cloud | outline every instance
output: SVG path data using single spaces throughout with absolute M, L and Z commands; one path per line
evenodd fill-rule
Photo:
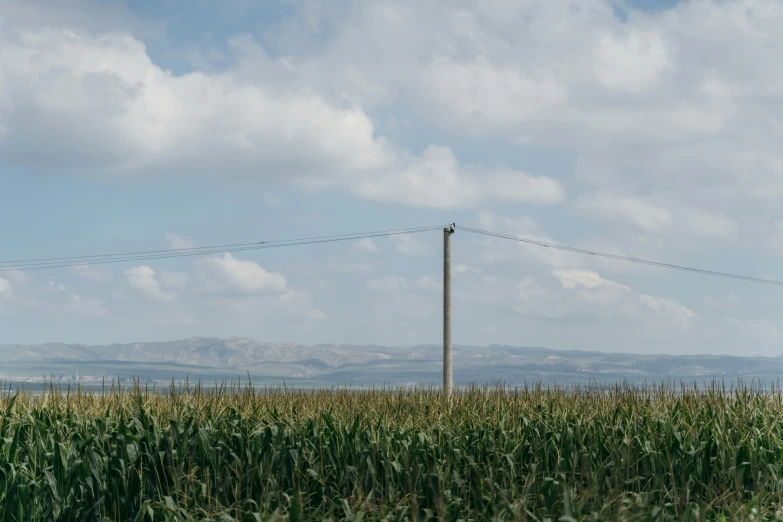
M 552 275 L 560 281 L 563 289 L 576 290 L 576 295 L 580 300 L 593 305 L 607 305 L 625 300 L 630 291 L 629 287 L 603 278 L 597 273 L 592 271 L 579 269 L 552 269 Z
M 631 224 L 645 231 L 670 235 L 682 235 L 709 238 L 732 238 L 737 235 L 738 225 L 731 219 L 722 214 L 675 204 L 661 205 L 637 198 L 606 192 L 596 194 L 586 195 L 580 198 L 577 204 L 578 210 L 597 218 L 621 224 Z
M 671 213 L 668 209 L 631 197 L 603 193 L 583 198 L 579 202 L 579 208 L 598 217 L 625 223 L 631 223 L 640 228 L 650 231 L 660 231 L 669 227 L 672 223 Z
M 719 309 L 731 309 L 739 307 L 739 299 L 733 294 L 731 293 L 723 297 L 717 297 L 709 296 L 705 298 L 705 304 L 711 307 Z
M 0 279 L 0 295 L 8 293 L 11 289 L 11 285 L 9 281 L 5 279 L 1 278 Z
M 676 301 L 660 297 L 655 297 L 643 294 L 638 297 L 641 304 L 653 310 L 658 318 L 665 319 L 680 328 L 686 330 L 691 328 L 691 319 L 697 315 L 694 312 Z
M 181 291 L 187 287 L 189 279 L 189 275 L 183 272 L 175 272 L 161 271 L 158 276 L 163 287 L 175 289 Z
M 106 267 L 96 267 L 83 264 L 72 266 L 68 268 L 69 273 L 75 276 L 97 282 L 106 282 L 112 280 L 112 273 L 110 269 Z
M 580 302 L 576 302 L 556 289 L 551 288 L 536 278 L 527 276 L 515 285 L 509 285 L 510 294 L 504 297 L 509 303 L 511 308 L 515 313 L 525 317 L 542 318 L 561 320 L 584 313 L 579 310 Z M 606 313 L 608 309 L 604 308 L 601 312 Z
M 419 73 L 421 85 L 428 85 L 428 95 L 438 117 L 461 125 L 470 133 L 467 122 L 480 123 L 473 131 L 502 128 L 525 122 L 531 122 L 543 118 L 557 107 L 566 105 L 569 93 L 568 87 L 556 77 L 553 71 L 543 70 L 536 71 L 517 64 L 495 64 L 482 55 L 472 60 L 457 60 L 443 56 L 432 59 Z
M 176 250 L 185 249 L 191 249 L 195 247 L 194 243 L 186 240 L 175 234 L 171 233 L 166 233 L 164 236 L 168 244 L 170 249 L 178 249 Z
M 176 298 L 176 294 L 172 292 L 167 292 L 162 289 L 161 283 L 157 280 L 155 271 L 146 265 L 124 271 L 129 284 L 149 299 L 161 302 L 173 302 Z
M 376 254 L 380 252 L 380 250 L 377 245 L 372 238 L 364 238 L 359 240 L 354 243 L 354 248 L 362 252 L 373 254 Z
M 783 339 L 783 334 L 777 324 L 769 319 L 765 318 L 755 318 L 741 319 L 729 318 L 725 321 L 734 327 L 744 335 L 761 342 L 778 343 Z M 774 347 L 779 351 L 779 346 Z
M 309 328 L 313 319 L 320 322 L 329 318 L 327 314 L 315 306 L 311 294 L 305 291 L 289 288 L 279 293 L 238 293 L 234 295 L 227 295 L 223 293 L 206 294 L 200 301 L 206 308 L 211 316 L 226 314 L 231 321 L 236 321 L 240 324 L 258 324 L 268 320 L 277 325 L 282 320 L 288 329 L 291 321 Z
M 2 19 L 0 43 L 5 51 L 0 59 L 0 150 L 8 161 L 40 167 L 99 169 L 108 173 L 186 171 L 192 174 L 219 172 L 222 177 L 259 178 L 269 181 L 334 175 L 339 172 L 366 171 L 388 166 L 395 156 L 385 139 L 376 137 L 371 119 L 358 107 L 333 101 L 305 87 L 280 88 L 274 78 L 285 80 L 286 72 L 280 63 L 268 58 L 261 47 L 244 37 L 230 41 L 235 61 L 233 67 L 217 74 L 194 72 L 177 76 L 152 62 L 143 43 L 127 32 L 90 32 L 66 27 L 48 26 L 18 27 L 12 19 Z M 267 71 L 267 80 L 252 77 L 259 70 Z
M 327 314 L 326 314 L 322 311 L 318 309 L 314 309 L 309 312 L 309 317 L 315 320 L 322 321 L 327 320 L 328 318 Z
M 455 208 L 492 200 L 547 204 L 564 202 L 566 193 L 558 181 L 509 169 L 493 170 L 460 165 L 448 147 L 431 145 L 419 157 L 395 146 L 377 133 L 371 118 L 359 104 L 332 96 L 297 75 L 285 59 L 272 59 L 252 37 L 238 36 L 228 40 L 230 66 L 214 72 L 171 73 L 153 62 L 141 40 L 127 32 L 95 32 L 54 24 L 18 26 L 12 18 L 0 22 L 0 43 L 5 51 L 0 59 L 0 150 L 9 161 L 45 169 L 55 166 L 62 171 L 90 169 L 115 175 L 135 173 L 168 173 L 173 176 L 219 175 L 221 179 L 300 183 L 310 186 L 336 185 L 347 187 L 363 197 L 379 201 L 440 208 Z M 174 249 L 190 245 L 173 234 L 165 235 Z M 540 86 L 541 96 L 550 96 L 551 85 Z
M 426 291 L 433 292 L 435 291 L 442 292 L 443 282 L 443 277 L 434 275 L 425 275 L 418 278 L 415 284 L 416 288 Z
M 14 283 L 18 285 L 24 285 L 28 283 L 32 278 L 29 274 L 21 270 L 10 270 L 5 273 L 7 278 L 8 278 Z
M 66 292 L 68 288 L 61 284 L 56 283 L 55 281 L 49 280 L 47 283 L 48 289 L 55 292 Z
M 576 269 L 556 269 L 551 272 L 561 283 L 562 287 L 565 289 L 583 288 L 592 289 L 608 287 L 617 287 L 626 290 L 630 289 L 626 286 L 604 279 L 597 273 L 592 271 Z
M 279 294 L 287 289 L 287 281 L 281 274 L 269 272 L 255 262 L 236 259 L 230 253 L 226 253 L 221 256 L 212 257 L 198 262 L 198 266 L 209 291 L 217 291 L 230 290 L 246 294 L 261 293 Z
M 574 267 L 584 262 L 582 256 L 558 250 L 501 238 L 483 237 L 479 240 L 484 243 L 479 248 L 483 262 L 492 265 L 511 263 L 518 263 L 521 259 L 550 267 Z M 476 219 L 476 227 L 487 231 L 500 233 L 511 237 L 515 237 L 548 243 L 560 243 L 544 232 L 536 220 L 528 216 L 508 217 L 489 211 L 480 211 Z
M 594 69 L 600 83 L 609 89 L 634 93 L 654 89 L 664 71 L 672 67 L 669 46 L 661 34 L 655 32 L 643 33 L 632 27 L 626 35 L 619 37 L 610 33 L 604 33 L 599 36 L 594 51 L 595 64 Z
M 670 8 L 643 11 L 624 4 L 621 16 L 614 1 L 586 0 L 576 8 L 573 2 L 430 2 L 425 7 L 410 0 L 401 0 L 394 5 L 349 1 L 332 10 L 313 8 L 296 16 L 282 41 L 296 49 L 295 41 L 313 41 L 330 31 L 322 52 L 300 59 L 296 69 L 310 78 L 326 76 L 370 113 L 404 108 L 417 116 L 413 127 L 423 134 L 433 126 L 453 139 L 453 151 L 475 147 L 494 161 L 508 159 L 505 149 L 512 148 L 525 158 L 552 153 L 568 159 L 569 166 L 552 168 L 565 191 L 604 195 L 594 201 L 589 217 L 632 225 L 646 233 L 668 233 L 709 238 L 737 237 L 739 229 L 769 226 L 783 202 L 780 174 L 783 160 L 778 144 L 783 133 L 783 111 L 779 102 L 783 73 L 767 64 L 781 62 L 781 48 L 773 44 L 783 35 L 783 7 L 765 0 L 679 2 Z M 383 176 L 358 185 L 359 194 L 381 201 L 397 201 L 445 209 L 494 201 L 502 191 L 489 189 L 496 170 L 456 164 L 446 152 L 434 147 Z M 518 190 L 536 201 L 552 201 L 558 191 Z M 405 42 L 395 37 L 404 26 Z
M 388 236 L 394 244 L 397 252 L 407 256 L 420 257 L 426 257 L 434 255 L 434 249 L 432 244 L 417 239 L 406 234 Z M 433 241 L 435 236 L 431 234 L 432 239 Z
M 330 271 L 347 273 L 352 274 L 365 274 L 370 272 L 374 269 L 371 264 L 364 262 L 355 262 L 340 258 L 329 258 L 323 265 Z
M 696 235 L 710 237 L 734 237 L 737 235 L 738 227 L 734 221 L 721 214 L 701 211 L 689 212 L 686 217 L 687 223 L 691 231 Z
M 188 184 L 195 177 L 211 177 L 210 183 L 250 182 L 261 206 L 274 204 L 276 182 L 321 189 L 323 209 L 336 202 L 355 212 L 345 195 L 406 206 L 410 218 L 451 214 L 452 209 L 475 208 L 479 215 L 455 217 L 504 234 L 686 265 L 727 257 L 729 250 L 764 244 L 783 253 L 783 234 L 774 236 L 783 201 L 783 157 L 779 144 L 783 134 L 783 72 L 771 65 L 782 60 L 783 7 L 767 0 L 701 0 L 645 12 L 610 0 L 497 2 L 465 1 L 297 3 L 289 20 L 263 34 L 274 56 L 248 35 L 214 43 L 218 58 L 193 61 L 190 72 L 166 71 L 158 42 L 122 16 L 102 17 L 102 3 L 82 0 L 77 15 L 56 3 L 11 2 L 0 20 L 0 157 L 25 169 L 100 177 L 141 176 Z M 511 311 L 556 322 L 608 318 L 607 339 L 623 328 L 677 326 L 675 308 L 653 296 L 641 297 L 634 284 L 641 272 L 654 283 L 661 270 L 459 232 L 453 292 L 500 321 Z M 307 319 L 316 307 L 286 287 L 245 292 L 251 285 L 221 273 L 217 267 L 195 263 L 194 271 L 125 275 L 146 289 L 149 299 L 201 306 L 201 298 L 213 304 L 216 323 L 248 306 L 247 318 L 288 304 L 279 317 Z M 367 240 L 341 262 L 312 263 L 313 278 L 371 279 L 388 263 L 430 248 L 431 261 L 440 255 L 440 237 L 422 235 L 389 247 Z M 420 293 L 437 305 L 441 276 L 414 272 L 417 263 L 401 263 L 407 295 Z M 714 307 L 724 298 L 706 299 L 708 280 L 675 288 L 667 298 Z M 24 286 L 13 276 L 3 274 L 16 294 L 32 295 L 34 287 L 61 313 L 60 289 L 37 288 L 35 278 Z M 404 309 L 380 288 L 402 288 L 403 283 L 375 278 L 363 298 Z M 509 340 L 546 331 L 538 322 L 534 327 L 500 326 Z M 743 313 L 763 315 L 765 303 L 739 292 Z M 567 345 L 561 322 L 542 343 Z M 302 202 L 287 192 L 281 220 Z M 459 262 L 486 269 L 457 279 Z M 184 248 L 193 244 L 171 233 L 166 244 Z M 689 337 L 695 347 L 706 318 L 701 318 Z M 115 303 L 108 287 L 100 297 L 107 303 Z M 771 271 L 760 255 L 758 270 Z M 368 257 L 380 246 L 385 256 Z
M 558 297 L 557 293 L 550 289 L 542 286 L 532 277 L 526 277 L 521 282 L 516 285 L 517 296 L 524 301 L 534 301 L 538 303 L 542 301 L 554 299 Z
M 461 263 L 455 263 L 452 268 L 452 272 L 455 277 L 466 275 L 480 275 L 484 272 L 481 268 L 478 268 Z
M 369 290 L 387 293 L 400 293 L 408 290 L 408 284 L 406 278 L 397 276 L 385 276 L 378 278 L 369 280 L 365 283 L 365 287 Z
M 83 298 L 74 294 L 70 294 L 67 299 L 65 309 L 68 312 L 82 315 L 95 316 L 106 316 L 110 313 L 105 309 L 101 300 L 96 298 Z
M 556 180 L 543 176 L 532 176 L 525 173 L 511 170 L 486 170 L 474 167 L 461 166 L 451 150 L 447 147 L 431 145 L 425 149 L 421 156 L 414 158 L 404 168 L 361 182 L 355 190 L 361 195 L 370 199 L 386 202 L 397 202 L 410 205 L 446 209 L 473 206 L 482 201 L 490 200 L 542 204 L 562 203 L 566 198 L 565 190 Z

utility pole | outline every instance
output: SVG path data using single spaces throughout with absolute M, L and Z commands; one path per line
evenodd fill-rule
M 444 234 L 443 281 L 443 393 L 446 398 L 451 397 L 452 387 L 452 350 L 451 327 L 451 288 L 450 237 L 455 231 L 455 223 L 443 229 Z

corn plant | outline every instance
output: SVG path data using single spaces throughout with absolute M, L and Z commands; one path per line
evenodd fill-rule
M 783 520 L 783 396 L 779 389 L 759 390 L 750 385 L 728 388 L 717 383 L 707 387 L 642 386 L 544 387 L 470 387 L 446 399 L 436 389 L 296 390 L 227 384 L 213 387 L 171 386 L 160 391 L 137 384 L 100 390 L 47 388 L 43 393 L 7 392 L 0 400 L 0 519 L 11 521 L 52 520 L 64 521 L 317 520 Z

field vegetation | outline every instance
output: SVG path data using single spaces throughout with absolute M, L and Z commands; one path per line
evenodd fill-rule
M 458 392 L 448 401 L 432 389 L 354 391 L 350 390 L 306 391 L 241 387 L 153 389 L 138 386 L 97 391 L 48 389 L 40 395 L 7 391 L 0 401 L 0 519 L 77 521 L 302 520 L 783 520 L 783 395 L 779 390 L 727 389 L 716 384 L 706 388 L 613 386 L 587 389 L 530 387 L 525 389 L 473 388 Z

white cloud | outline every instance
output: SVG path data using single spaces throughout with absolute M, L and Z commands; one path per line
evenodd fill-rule
M 725 296 L 719 297 L 709 296 L 705 298 L 705 304 L 711 307 L 719 309 L 726 309 L 737 308 L 739 305 L 739 299 L 733 294 L 731 293 Z
M 736 237 L 738 228 L 734 221 L 721 214 L 706 212 L 689 212 L 687 215 L 687 222 L 692 232 L 700 236 L 715 237 Z
M 707 254 L 719 260 L 733 247 L 749 249 L 766 241 L 783 253 L 783 238 L 772 231 L 783 204 L 783 112 L 780 63 L 783 7 L 767 0 L 704 0 L 678 3 L 674 8 L 643 12 L 608 0 L 507 2 L 397 0 L 392 4 L 349 0 L 335 4 L 306 3 L 290 21 L 265 35 L 282 59 L 271 57 L 249 37 L 233 38 L 215 62 L 194 62 L 195 71 L 183 74 L 163 70 L 143 45 L 149 35 L 123 22 L 103 22 L 97 8 L 84 10 L 93 20 L 87 24 L 61 6 L 14 2 L 28 13 L 21 17 L 4 5 L 0 32 L 0 155 L 7 162 L 96 176 L 140 174 L 189 182 L 191 176 L 213 176 L 213 181 L 262 181 L 252 189 L 262 206 L 274 204 L 272 181 L 328 186 L 378 201 L 411 205 L 410 215 L 435 216 L 457 208 L 512 208 L 511 218 L 482 211 L 475 226 L 512 235 L 656 260 L 699 265 Z M 615 277 L 613 272 L 638 266 L 459 232 L 454 241 L 463 245 L 454 260 L 455 293 L 501 317 L 505 309 L 557 319 L 621 317 L 606 330 L 677 322 L 675 308 L 611 280 L 634 281 L 634 272 Z M 318 308 L 288 288 L 244 296 L 247 280 L 221 275 L 217 268 L 196 263 L 194 274 L 156 272 L 127 275 L 152 299 L 185 302 L 184 292 L 212 289 L 197 296 L 214 304 L 214 322 L 228 321 L 248 304 L 247 318 L 287 305 L 280 317 L 306 318 Z M 318 263 L 312 281 L 336 271 L 376 274 L 390 256 Z M 436 300 L 441 276 L 413 272 L 417 263 L 404 263 L 406 291 Z M 668 297 L 729 308 L 731 301 L 695 280 Z M 65 289 L 38 287 L 34 278 L 24 288 L 15 275 L 4 275 L 16 294 L 33 295 L 35 288 L 52 301 Z M 411 236 L 419 245 L 399 244 L 400 251 L 413 255 L 423 246 L 439 257 L 441 240 L 437 235 Z M 743 314 L 765 314 L 747 309 L 774 305 L 737 289 Z M 487 268 L 457 280 L 459 262 Z M 526 204 L 553 204 L 570 201 L 555 213 Z M 369 286 L 403 289 L 403 282 L 379 280 Z M 280 209 L 282 221 L 300 203 L 294 198 Z M 355 247 L 370 254 L 382 243 L 368 240 Z M 739 271 L 773 270 L 763 259 Z M 172 234 L 167 245 L 186 248 L 193 244 Z M 392 301 L 387 294 L 364 291 L 372 299 Z M 661 270 L 641 267 L 654 283 Z M 564 346 L 562 328 L 550 338 Z M 695 342 L 706 318 L 690 334 Z M 520 339 L 509 325 L 504 336 Z M 546 330 L 539 324 L 523 333 Z
M 419 277 L 415 284 L 416 288 L 423 290 L 432 292 L 436 291 L 441 292 L 443 284 L 443 276 L 427 275 Z
M 394 244 L 397 252 L 407 256 L 420 257 L 427 257 L 433 255 L 435 249 L 432 244 L 415 238 L 406 234 L 388 236 Z M 440 238 L 436 239 L 432 233 L 428 235 L 431 241 L 441 240 Z
M 553 276 L 559 280 L 563 289 L 572 290 L 576 290 L 576 296 L 584 302 L 596 305 L 608 305 L 613 303 L 617 303 L 626 299 L 630 291 L 629 287 L 603 278 L 597 273 L 592 271 L 579 269 L 554 269 L 552 272 Z
M 778 343 L 783 339 L 783 333 L 776 323 L 766 318 L 760 318 L 738 319 L 730 318 L 725 321 L 732 325 L 744 335 L 761 342 Z M 776 349 L 780 349 L 776 345 Z
M 737 236 L 738 226 L 734 221 L 722 214 L 680 205 L 672 205 L 664 206 L 637 198 L 604 192 L 596 194 L 586 195 L 578 200 L 577 206 L 583 213 L 602 219 L 619 223 L 628 223 L 648 232 L 687 235 L 708 238 L 731 238 Z
M 6 272 L 5 273 L 6 277 L 18 285 L 24 285 L 28 283 L 32 278 L 29 274 L 21 270 L 11 270 Z
M 370 290 L 388 293 L 400 293 L 408 290 L 408 284 L 406 278 L 397 276 L 385 276 L 378 278 L 369 280 L 365 283 L 365 287 Z
M 0 149 L 10 161 L 46 168 L 55 165 L 61 169 L 96 169 L 113 174 L 144 172 L 220 176 L 225 179 L 298 182 L 315 186 L 334 184 L 349 187 L 362 196 L 379 201 L 440 208 L 468 207 L 486 199 L 545 204 L 564 202 L 565 189 L 554 179 L 506 169 L 491 172 L 478 167 L 460 166 L 449 147 L 430 146 L 419 157 L 391 145 L 386 138 L 377 135 L 371 119 L 358 103 L 338 101 L 299 77 L 283 59 L 273 59 L 251 38 L 243 35 L 229 40 L 230 66 L 218 72 L 195 72 L 175 75 L 152 62 L 142 41 L 126 32 L 92 32 L 54 25 L 19 27 L 9 19 L 2 25 L 0 76 L 4 88 L 0 93 Z M 532 89 L 542 98 L 558 98 L 549 82 L 528 85 L 520 74 L 514 81 L 529 92 L 519 98 L 532 109 L 540 106 L 542 99 L 531 100 Z M 507 114 L 508 106 L 489 92 L 478 103 L 492 102 L 492 113 Z M 166 236 L 173 248 L 186 248 L 192 244 L 170 233 Z M 442 64 L 448 70 L 454 65 Z
M 176 299 L 176 295 L 172 292 L 167 292 L 162 289 L 161 284 L 156 277 L 156 272 L 148 266 L 145 265 L 124 271 L 129 284 L 149 299 L 161 302 L 171 302 Z
M 109 312 L 105 309 L 101 300 L 96 298 L 83 298 L 74 294 L 70 294 L 67 299 L 65 309 L 68 312 L 82 315 L 95 316 L 104 316 L 109 315 Z
M 304 11 L 287 33 L 286 44 L 321 35 L 325 26 L 334 34 L 323 52 L 299 61 L 298 70 L 312 78 L 328 76 L 369 112 L 403 105 L 423 121 L 422 130 L 432 125 L 470 145 L 499 143 L 485 155 L 503 162 L 505 148 L 556 153 L 572 160 L 579 183 L 564 182 L 566 187 L 613 195 L 609 208 L 589 215 L 627 222 L 647 232 L 675 232 L 704 237 L 737 237 L 736 229 L 772 222 L 783 197 L 780 173 L 783 162 L 778 144 L 783 133 L 783 112 L 778 101 L 783 74 L 767 65 L 783 58 L 777 42 L 783 35 L 783 7 L 767 0 L 710 0 L 677 3 L 673 8 L 646 12 L 623 5 L 618 16 L 616 1 L 586 0 L 580 3 L 534 0 L 526 2 L 433 1 L 424 6 L 409 0 L 399 0 L 393 9 L 402 22 L 392 22 L 384 13 L 386 4 L 345 2 L 342 9 L 315 9 Z M 430 152 L 407 162 L 379 181 L 371 178 L 359 187 L 362 194 L 380 200 L 394 200 L 446 209 L 494 200 L 498 195 L 485 192 L 488 182 L 475 191 L 469 189 L 477 177 L 484 183 L 493 171 L 482 169 L 482 175 Z M 406 41 L 398 39 L 400 24 L 405 24 Z M 360 79 L 346 71 L 361 69 Z
M 508 298 L 512 309 L 518 314 L 529 317 L 553 319 L 567 317 L 581 313 L 578 309 L 579 304 L 575 302 L 560 292 L 544 285 L 535 278 L 531 277 L 525 277 L 517 284 L 511 287 L 513 292 Z M 603 312 L 608 311 L 605 306 Z
M 7 279 L 0 278 L 0 295 L 4 294 L 10 291 L 11 287 L 10 283 Z
M 562 287 L 566 289 L 584 288 L 591 289 L 613 286 L 629 290 L 627 286 L 623 285 L 604 279 L 597 273 L 589 270 L 573 269 L 556 269 L 551 272 L 561 283 Z
M 534 278 L 526 277 L 519 283 L 516 286 L 517 293 L 518 297 L 524 301 L 535 301 L 539 303 L 544 300 L 550 300 L 557 297 L 557 293 L 548 288 L 541 286 Z
M 181 272 L 177 272 L 161 271 L 159 275 L 159 279 L 163 287 L 175 289 L 181 291 L 185 289 L 189 280 L 188 274 Z
M 495 265 L 506 263 L 518 263 L 521 258 L 541 265 L 559 267 L 572 267 L 579 262 L 580 256 L 562 251 L 521 242 L 516 242 L 506 239 L 487 237 L 481 237 L 483 244 L 479 250 L 484 263 Z M 514 218 L 506 217 L 490 211 L 480 211 L 476 220 L 476 228 L 499 233 L 509 236 L 549 243 L 559 243 L 544 232 L 535 220 L 527 216 L 523 216 Z M 457 233 L 461 233 L 457 227 Z
M 640 228 L 650 231 L 659 231 L 669 227 L 672 223 L 671 213 L 665 208 L 631 197 L 603 193 L 583 198 L 579 202 L 579 207 L 583 210 L 599 217 L 620 222 L 629 222 Z
M 106 267 L 95 267 L 90 265 L 80 264 L 81 265 L 69 266 L 68 271 L 73 275 L 81 278 L 99 282 L 106 282 L 112 279 L 112 273 L 110 269 Z
M 279 273 L 269 272 L 255 262 L 236 259 L 228 252 L 219 257 L 215 256 L 198 262 L 198 266 L 202 271 L 202 276 L 208 285 L 208 290 L 222 290 L 226 289 L 248 294 L 257 293 L 266 293 L 277 294 L 283 292 L 287 287 L 287 280 Z
M 482 269 L 461 263 L 455 263 L 452 267 L 452 274 L 456 277 L 464 275 L 480 275 L 483 273 Z
M 531 176 L 521 172 L 509 171 L 498 171 L 481 177 L 481 184 L 488 199 L 521 203 L 544 204 L 560 203 L 566 201 L 566 192 L 560 183 L 551 178 L 543 176 Z
M 634 29 L 630 29 L 625 37 L 618 37 L 612 34 L 605 33 L 600 35 L 594 51 L 595 61 L 595 71 L 600 82 L 610 89 L 634 93 L 654 89 L 664 71 L 672 67 L 668 45 L 660 33 L 641 33 Z
M 277 179 L 329 176 L 342 172 L 374 170 L 389 165 L 394 155 L 384 139 L 375 137 L 370 118 L 358 107 L 333 103 L 309 88 L 280 89 L 274 83 L 288 74 L 256 44 L 244 37 L 230 41 L 236 64 L 231 69 L 209 75 L 198 71 L 177 76 L 153 63 L 141 41 L 127 33 L 95 33 L 56 27 L 18 27 L 8 18 L 2 22 L 0 73 L 3 88 L 0 92 L 0 149 L 8 160 L 31 165 L 67 168 L 98 168 L 112 172 L 184 170 L 193 173 L 219 172 L 226 177 Z M 254 72 L 266 70 L 267 81 L 255 81 Z
M 166 233 L 164 236 L 168 244 L 170 249 L 184 250 L 185 249 L 191 249 L 195 247 L 195 244 L 192 242 L 184 239 L 176 234 L 170 233 Z
M 66 292 L 68 288 L 61 284 L 55 282 L 51 280 L 50 279 L 47 283 L 48 287 L 51 291 L 60 292 Z
M 309 313 L 309 317 L 316 320 L 321 321 L 327 320 L 328 316 L 322 311 L 318 309 L 314 309 Z
M 640 303 L 654 311 L 657 317 L 662 319 L 666 319 L 679 328 L 687 330 L 691 328 L 691 319 L 697 315 L 694 312 L 676 301 L 660 297 L 656 297 L 643 294 L 639 296 Z
M 355 262 L 340 258 L 331 258 L 326 261 L 325 266 L 327 269 L 335 272 L 342 272 L 352 274 L 365 274 L 370 272 L 374 269 L 371 264 L 364 262 Z
M 489 127 L 500 128 L 541 119 L 558 107 L 565 106 L 568 99 L 568 87 L 550 71 L 527 70 L 516 64 L 494 64 L 485 57 L 480 56 L 471 61 L 458 61 L 445 57 L 436 57 L 419 74 L 421 85 L 426 85 L 430 99 L 439 117 L 463 125 L 468 121 L 481 124 L 475 130 Z
M 210 312 L 210 316 L 226 317 L 241 324 L 258 324 L 265 321 L 271 321 L 273 325 L 281 320 L 285 321 L 286 326 L 283 331 L 287 331 L 291 321 L 299 323 L 306 327 L 311 324 L 312 320 L 322 321 L 328 318 L 327 314 L 314 305 L 311 294 L 305 291 L 288 288 L 281 292 L 275 293 L 238 293 L 234 295 L 227 295 L 223 293 L 210 294 L 204 295 L 200 301 Z
M 355 249 L 366 253 L 377 254 L 380 250 L 377 245 L 372 238 L 363 238 L 363 239 L 356 241 L 354 245 Z
M 508 201 L 538 204 L 551 204 L 564 202 L 566 198 L 565 190 L 556 180 L 542 176 L 532 176 L 525 173 L 509 170 L 487 170 L 461 166 L 449 147 L 428 146 L 420 157 L 413 158 L 406 167 L 362 182 L 355 189 L 358 193 L 370 199 L 387 202 L 398 202 L 411 205 L 447 209 L 472 206 L 484 200 Z

